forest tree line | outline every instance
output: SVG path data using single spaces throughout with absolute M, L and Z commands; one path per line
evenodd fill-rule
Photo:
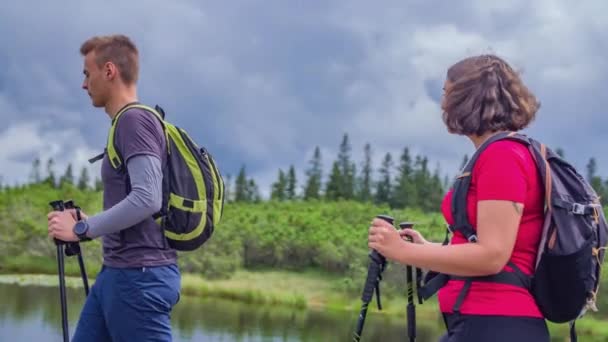
M 437 209 L 442 198 L 450 185 L 450 178 L 443 173 L 438 165 L 431 171 L 428 157 L 423 155 L 412 155 L 408 147 L 404 147 L 398 156 L 385 152 L 378 168 L 372 166 L 372 146 L 368 143 L 364 145 L 363 158 L 358 164 L 352 157 L 352 148 L 348 134 L 344 134 L 339 147 L 339 151 L 329 170 L 323 170 L 321 150 L 316 146 L 304 174 L 306 178 L 299 181 L 295 167 L 291 165 L 285 169 L 280 168 L 277 172 L 276 180 L 269 186 L 269 199 L 278 201 L 313 200 L 329 201 L 348 200 L 388 205 L 393 208 L 417 207 L 425 211 L 433 211 Z M 102 191 L 103 185 L 99 177 L 92 178 L 87 168 L 83 167 L 76 178 L 72 164 L 68 164 L 66 170 L 60 175 L 54 171 L 54 162 L 52 158 L 47 160 L 44 166 L 39 158 L 33 161 L 28 183 L 47 183 L 55 187 L 60 187 L 65 183 L 69 183 L 82 190 Z M 247 175 L 246 165 L 242 165 L 236 177 L 228 173 L 224 174 L 227 202 L 258 202 L 263 200 L 258 184 L 255 180 Z M 585 177 L 602 198 L 608 198 L 608 178 L 604 179 L 598 175 L 596 160 L 592 156 L 586 165 Z M 462 169 L 469 158 L 465 154 L 459 168 Z M 11 186 L 3 183 L 0 175 L 0 189 Z M 564 158 L 564 151 L 557 147 L 556 152 Z
M 276 180 L 270 185 L 270 199 L 279 201 L 292 200 L 323 200 L 327 201 L 346 200 L 387 204 L 395 208 L 418 207 L 424 210 L 435 210 L 448 185 L 446 176 L 442 177 L 440 167 L 430 170 L 428 157 L 421 155 L 413 156 L 408 147 L 403 148 L 399 156 L 394 156 L 390 153 L 385 153 L 377 170 L 372 164 L 372 147 L 368 142 L 364 147 L 363 160 L 358 163 L 352 159 L 352 148 L 348 134 L 344 134 L 339 147 L 338 156 L 327 173 L 323 169 L 320 147 L 316 146 L 312 157 L 308 162 L 308 168 L 304 171 L 305 178 L 302 182 L 297 179 L 295 167 L 291 165 L 285 170 L 279 168 Z M 226 176 L 226 187 L 229 200 L 239 202 L 252 202 L 261 201 L 258 186 L 254 179 L 247 176 L 246 165 L 242 165 L 233 183 L 231 175 Z
M 439 166 L 430 170 L 428 156 L 420 155 L 413 156 L 408 147 L 404 147 L 399 156 L 394 156 L 390 153 L 384 153 L 380 167 L 376 169 L 372 164 L 372 147 L 368 142 L 364 147 L 363 159 L 358 165 L 351 157 L 351 145 L 348 134 L 344 134 L 339 147 L 339 152 L 328 173 L 323 172 L 321 151 L 317 145 L 305 171 L 305 179 L 301 182 L 297 179 L 295 167 L 291 165 L 285 170 L 279 168 L 276 180 L 271 184 L 270 199 L 279 201 L 292 200 L 323 200 L 327 201 L 344 200 L 352 200 L 377 204 L 387 204 L 394 208 L 416 207 L 426 211 L 434 211 L 439 208 L 439 204 L 451 183 L 448 176 L 444 174 Z M 246 166 L 242 165 L 233 184 L 232 178 L 229 174 L 226 178 L 227 195 L 230 201 L 245 202 L 256 202 L 262 200 L 255 179 L 247 177 Z M 608 198 L 608 178 L 604 179 L 598 175 L 596 159 L 592 157 L 586 165 L 586 170 L 579 171 L 591 184 L 601 198 Z M 468 155 L 465 154 L 459 167 L 461 170 L 468 161 Z M 555 152 L 563 158 L 565 152 L 560 148 L 556 148 Z

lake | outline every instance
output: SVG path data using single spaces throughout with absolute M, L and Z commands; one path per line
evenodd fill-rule
M 357 319 L 358 312 L 328 312 L 317 310 L 305 310 L 291 309 L 274 306 L 260 306 L 225 300 L 203 299 L 183 297 L 175 308 L 172 318 L 174 341 L 178 342 L 195 341 L 225 342 L 232 341 L 248 342 L 311 341 L 351 341 Z M 0 341 L 62 341 L 61 322 L 61 314 L 58 287 L 24 285 L 0 284 Z M 407 324 L 405 318 L 393 317 L 389 318 L 378 313 L 375 300 L 370 305 L 364 327 L 362 341 L 407 341 Z M 67 288 L 70 335 L 71 337 L 84 301 L 84 290 L 80 288 Z M 419 322 L 416 342 L 435 342 L 443 332 L 441 323 L 438 319 L 436 322 Z

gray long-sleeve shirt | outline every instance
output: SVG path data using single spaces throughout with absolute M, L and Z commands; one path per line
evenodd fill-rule
M 103 235 L 114 233 L 132 226 L 151 216 L 160 210 L 162 202 L 162 173 L 161 162 L 157 157 L 149 155 L 137 155 L 128 162 L 127 167 L 131 183 L 131 192 L 121 201 L 111 208 L 96 215 L 88 218 L 89 229 L 88 236 L 92 238 L 96 238 Z

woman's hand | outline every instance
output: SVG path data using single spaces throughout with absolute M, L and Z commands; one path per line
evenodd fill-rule
M 428 244 L 429 242 L 423 237 L 421 233 L 416 230 L 408 228 L 406 228 L 401 230 L 400 229 L 399 233 L 402 238 L 407 238 L 407 237 L 411 238 L 411 242 L 418 244 Z
M 403 240 L 402 236 L 400 234 L 392 225 L 381 219 L 376 218 L 372 222 L 369 230 L 368 239 L 368 246 L 384 256 L 386 258 L 390 260 L 396 261 L 404 248 L 407 248 L 407 242 Z

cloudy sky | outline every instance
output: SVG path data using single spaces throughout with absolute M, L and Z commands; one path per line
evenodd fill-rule
M 608 118 L 603 109 L 608 107 L 605 82 L 608 77 L 608 2 L 603 0 L 469 1 L 390 0 L 384 1 L 155 1 L 98 1 L 64 0 L 57 2 L 23 0 L 0 3 L 0 115 L 4 124 L 0 126 L 0 174 L 6 184 L 26 181 L 35 157 L 56 159 L 56 172 L 62 173 L 69 161 L 79 169 L 104 146 L 109 120 L 103 110 L 92 108 L 88 96 L 80 88 L 82 80 L 82 59 L 78 52 L 80 44 L 90 36 L 122 32 L 133 38 L 141 53 L 140 101 L 163 106 L 173 124 L 185 127 L 199 143 L 211 149 L 224 173 L 235 175 L 243 163 L 266 194 L 279 169 L 294 164 L 301 178 L 315 146 L 321 147 L 327 175 L 344 132 L 351 137 L 354 157 L 360 162 L 364 143 L 371 142 L 377 168 L 384 153 L 391 152 L 395 158 L 405 146 L 429 157 L 432 169 L 439 163 L 444 174 L 454 174 L 464 154 L 474 149 L 466 138 L 448 134 L 441 120 L 439 101 L 446 68 L 467 55 L 491 52 L 501 55 L 522 72 L 524 79 L 543 105 L 528 132 L 553 147 L 560 146 L 575 165 L 583 168 L 591 156 L 597 159 L 599 173 L 608 177 L 608 157 L 603 146 L 607 140 Z M 97 164 L 89 169 L 98 176 Z

